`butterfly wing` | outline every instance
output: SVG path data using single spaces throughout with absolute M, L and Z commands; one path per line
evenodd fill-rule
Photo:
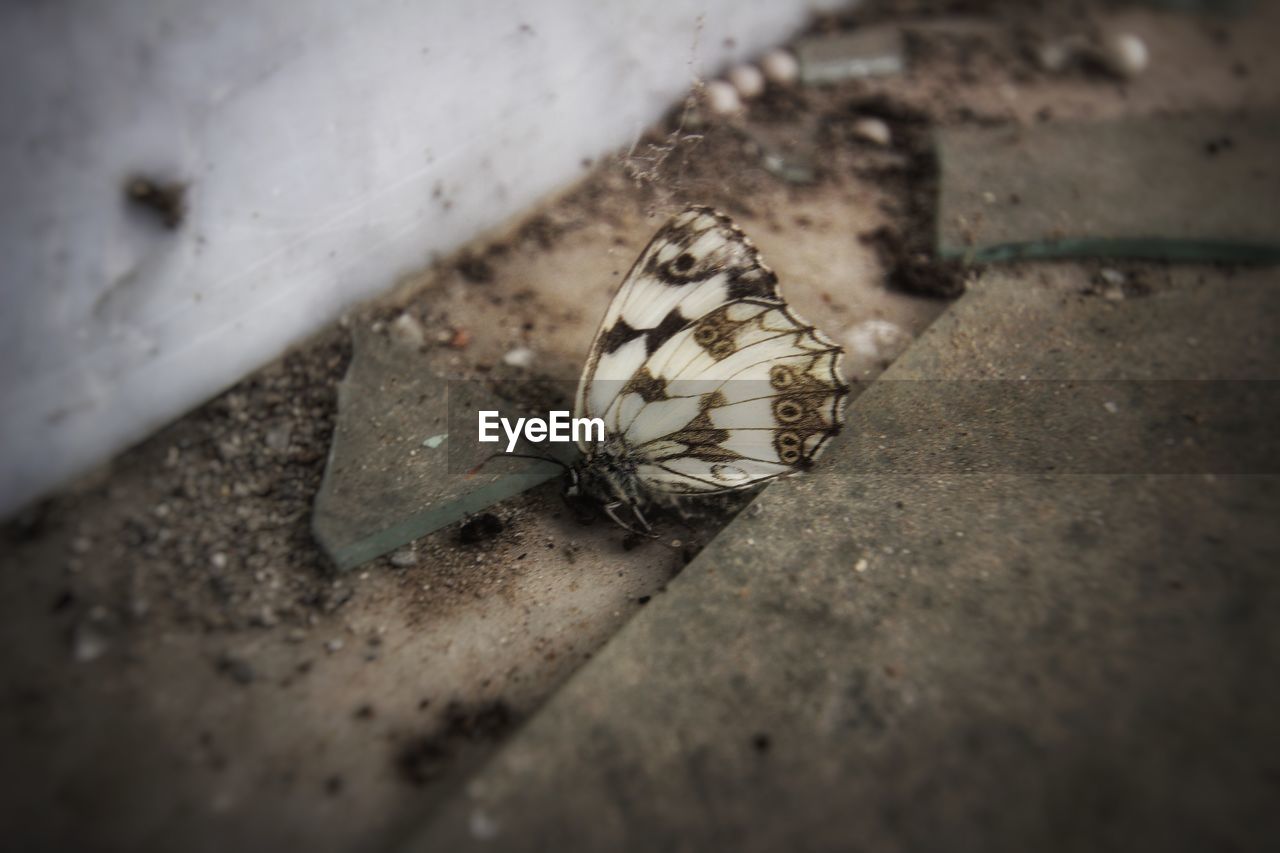
M 732 300 L 749 297 L 778 301 L 775 274 L 759 260 L 758 252 L 728 217 L 706 207 L 690 207 L 662 227 L 638 258 L 615 295 L 596 334 L 577 391 L 576 416 L 595 417 L 606 411 L 623 384 L 633 377 L 645 363 L 667 340 L 707 313 Z
M 578 388 L 577 416 L 604 418 L 607 435 L 617 438 L 637 462 L 636 476 L 651 490 L 679 493 L 713 492 L 741 488 L 806 467 L 841 427 L 846 386 L 839 375 L 840 348 L 791 312 L 777 292 L 777 277 L 760 259 L 757 250 L 727 216 L 705 207 L 692 207 L 672 219 L 654 237 L 620 287 L 597 334 Z M 597 448 L 586 443 L 582 449 L 589 459 Z

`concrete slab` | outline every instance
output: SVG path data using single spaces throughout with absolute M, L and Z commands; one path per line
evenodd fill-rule
M 353 360 L 339 390 L 339 413 L 325 476 L 314 507 L 313 530 L 319 543 L 338 570 L 348 570 L 563 473 L 558 465 L 528 460 L 496 460 L 477 473 L 469 473 L 489 455 L 474 440 L 476 424 L 451 422 L 450 413 L 474 415 L 480 409 L 510 410 L 511 405 L 486 392 L 478 382 L 447 382 L 431 357 L 383 332 L 360 323 L 353 331 Z
M 1280 604 L 1279 479 L 1273 475 L 1009 473 L 998 458 L 976 473 L 869 466 L 863 435 L 910 435 L 918 459 L 947 459 L 956 435 L 947 418 L 901 388 L 929 389 L 932 383 L 879 381 L 851 407 L 852 439 L 835 446 L 812 475 L 772 487 L 558 693 L 406 849 L 736 849 L 1017 850 L 1262 848 L 1280 831 L 1273 804 L 1280 735 L 1274 714 L 1280 686 L 1272 674 L 1280 643 L 1271 615 Z M 1149 282 L 1148 296 L 1116 302 L 1089 294 L 1089 275 L 1076 267 L 987 274 L 884 375 L 887 380 L 1276 379 L 1280 299 L 1273 273 L 1176 268 Z M 1179 418 L 1143 422 L 1151 443 L 1183 440 Z M 1231 430 L 1236 412 L 1203 412 L 1210 430 Z M 1022 432 L 1035 437 L 1043 424 L 1028 417 Z
M 938 247 L 943 256 L 994 262 L 1013 258 L 1122 257 L 1188 261 L 1280 262 L 1280 171 L 1273 154 L 1280 142 L 1280 114 L 1238 115 L 1202 114 L 1190 116 L 1161 116 L 1086 123 L 1048 123 L 1030 127 L 956 128 L 943 131 L 937 140 L 941 172 Z

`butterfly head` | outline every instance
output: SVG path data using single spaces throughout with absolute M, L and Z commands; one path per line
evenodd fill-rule
M 569 468 L 564 481 L 563 498 L 582 521 L 589 521 L 595 517 L 598 508 L 613 521 L 630 532 L 645 536 L 654 535 L 640 508 L 645 501 L 635 470 L 635 465 L 625 458 L 606 453 L 600 453 L 586 457 Z

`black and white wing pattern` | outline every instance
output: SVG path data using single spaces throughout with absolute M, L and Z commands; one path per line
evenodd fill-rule
M 583 472 L 599 496 L 628 502 L 641 495 L 710 493 L 744 488 L 808 467 L 841 426 L 848 387 L 840 377 L 841 348 L 792 312 L 778 293 L 776 274 L 763 264 L 755 247 L 727 215 L 706 207 L 690 207 L 664 225 L 644 250 L 613 298 L 592 346 L 577 391 L 575 417 L 601 417 L 605 423 L 605 440 L 581 443 Z

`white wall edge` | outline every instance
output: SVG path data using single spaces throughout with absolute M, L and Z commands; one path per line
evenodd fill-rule
M 9 197 L 0 218 L 4 268 L 0 289 L 0 412 L 0 515 L 9 515 L 204 401 L 398 279 L 511 218 L 580 176 L 582 160 L 625 146 L 702 77 L 787 39 L 818 4 L 797 0 L 766 4 L 678 0 L 657 4 L 579 0 L 468 3 L 350 2 L 267 4 L 236 0 L 140 0 L 118 4 L 6 4 L 0 11 L 0 107 L 9 118 L 0 134 L 0 174 Z M 123 185 L 136 172 L 189 183 L 187 218 L 171 232 L 124 202 Z

